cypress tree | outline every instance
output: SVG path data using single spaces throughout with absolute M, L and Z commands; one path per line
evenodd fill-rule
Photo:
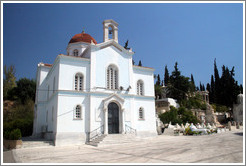
M 205 91 L 205 87 L 203 83 L 202 87 L 202 91 Z
M 169 79 L 169 74 L 168 69 L 166 64 L 165 69 L 164 81 L 164 85 L 167 86 L 170 78 Z
M 214 95 L 214 99 L 215 103 L 220 103 L 220 94 L 221 90 L 219 89 L 221 89 L 220 84 L 220 79 L 219 74 L 216 63 L 216 58 L 214 61 L 214 80 L 215 78 L 214 82 L 215 84 Z
M 203 88 L 201 82 L 200 83 L 200 91 L 203 91 Z
M 211 75 L 211 89 L 209 93 L 210 102 L 213 103 L 214 103 L 214 98 L 215 84 L 213 75 Z
M 160 76 L 158 73 L 157 78 L 156 85 L 160 86 L 161 83 Z
M 191 74 L 191 86 L 190 91 L 193 92 L 196 90 L 195 82 L 194 81 L 193 74 Z
M 141 60 L 140 59 L 138 66 L 142 66 Z
M 210 93 L 211 90 L 210 85 L 211 84 L 207 83 L 206 88 L 206 90 Z

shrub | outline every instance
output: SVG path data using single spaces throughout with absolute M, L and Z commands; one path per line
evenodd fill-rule
M 4 132 L 11 131 L 18 128 L 21 132 L 22 136 L 28 136 L 32 135 L 33 125 L 33 121 L 29 119 L 19 119 L 9 122 L 5 122 L 3 126 Z
M 17 128 L 17 129 L 11 131 L 9 135 L 9 139 L 12 140 L 17 140 L 21 139 L 22 135 L 21 137 L 21 133 L 20 129 Z
M 202 103 L 204 104 L 201 104 L 200 109 L 205 110 L 207 109 L 207 107 L 206 103 Z
M 183 123 L 184 124 L 187 122 L 197 124 L 195 123 L 200 123 L 196 116 L 194 116 L 192 112 L 183 107 L 181 107 L 177 109 L 173 107 L 171 107 L 170 111 L 168 111 L 160 115 L 159 116 L 160 120 L 165 124 L 165 123 L 169 123 L 171 121 L 173 125 L 177 123 L 179 124 Z
M 212 105 L 216 113 L 217 112 L 228 112 L 228 108 L 226 106 L 218 105 L 212 104 L 214 105 Z
M 11 131 L 7 130 L 8 131 L 4 131 L 4 138 L 10 140 L 17 140 L 21 139 L 22 135 L 21 137 L 21 133 L 20 129 L 16 128 L 18 129 L 15 129 Z
M 5 139 L 9 139 L 10 131 L 8 130 L 3 132 L 3 136 Z
M 190 125 L 189 127 L 185 128 L 185 135 L 193 135 L 195 133 L 190 129 Z
M 171 107 L 170 111 L 168 111 L 160 115 L 159 116 L 160 120 L 165 124 L 166 123 L 172 122 L 173 125 L 177 123 L 181 124 L 182 122 L 180 118 L 178 116 L 178 110 L 174 107 L 171 106 L 170 109 Z
M 193 115 L 193 113 L 189 110 L 185 110 L 183 114 L 181 115 L 181 119 L 183 123 L 187 123 L 185 122 L 191 123 L 193 123 L 196 124 L 201 122 L 197 119 L 197 117 Z

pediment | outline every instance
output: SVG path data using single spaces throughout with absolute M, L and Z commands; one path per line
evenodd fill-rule
M 106 112 L 108 104 L 112 102 L 116 102 L 120 106 L 121 110 L 125 110 L 123 109 L 123 105 L 125 100 L 123 98 L 116 94 L 113 94 L 111 95 L 105 99 L 104 98 L 103 103 L 104 109 Z
M 98 49 L 102 49 L 112 46 L 119 50 L 121 52 L 123 52 L 127 54 L 128 55 L 133 55 L 134 53 L 135 52 L 131 52 L 127 50 L 119 44 L 113 40 L 112 40 L 102 43 L 96 45 L 96 46 Z

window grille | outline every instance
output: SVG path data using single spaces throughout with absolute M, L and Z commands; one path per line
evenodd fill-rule
M 78 54 L 78 50 L 76 48 L 73 52 L 74 56 L 76 56 L 77 58 Z
M 111 65 L 110 65 L 107 70 L 107 88 L 110 89 L 118 89 L 118 71 L 116 67 Z
M 82 91 L 83 89 L 83 75 L 78 73 L 78 74 L 75 75 L 74 84 L 74 89 L 77 90 Z
M 76 119 L 81 119 L 81 106 L 77 105 L 76 107 L 75 116 Z
M 140 108 L 139 111 L 139 119 L 144 119 L 144 115 L 143 108 Z
M 140 79 L 137 83 L 137 95 L 144 95 L 144 89 L 143 91 L 144 87 L 143 83 Z

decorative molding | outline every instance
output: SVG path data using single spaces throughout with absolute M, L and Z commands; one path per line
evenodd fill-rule
M 102 99 L 103 105 L 103 110 L 106 111 L 107 111 L 108 104 L 112 102 L 113 102 L 117 103 L 120 108 L 120 109 L 123 113 L 124 110 L 123 105 L 125 100 L 118 95 L 117 94 L 113 94 L 111 95 L 105 99 L 103 101 Z

